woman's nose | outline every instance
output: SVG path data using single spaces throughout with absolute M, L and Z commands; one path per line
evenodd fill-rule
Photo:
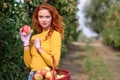
M 46 21 L 46 18 L 43 18 L 43 21 Z

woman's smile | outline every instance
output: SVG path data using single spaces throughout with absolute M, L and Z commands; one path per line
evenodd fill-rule
M 44 26 L 48 24 L 46 23 L 42 23 L 43 26 L 44 24 Z

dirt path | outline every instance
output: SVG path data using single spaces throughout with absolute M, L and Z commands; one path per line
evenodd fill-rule
M 64 68 L 70 70 L 71 74 L 71 80 L 86 80 L 86 72 L 83 66 L 84 62 L 85 62 L 86 52 L 84 48 L 85 47 L 85 43 L 75 42 L 70 45 L 69 46 L 68 52 L 65 58 L 62 58 L 60 64 L 60 68 Z M 93 45 L 98 53 L 100 53 L 100 55 L 103 59 L 104 61 L 108 66 L 113 74 L 115 78 L 115 80 L 120 80 L 120 68 L 119 70 L 120 66 L 120 52 L 112 50 L 113 49 L 109 48 L 101 43 L 102 42 L 98 41 L 91 44 L 92 45 Z
M 120 52 L 118 51 L 113 50 L 113 49 L 108 47 L 104 45 L 99 46 L 100 48 L 95 47 L 97 48 L 96 49 L 98 52 L 102 51 L 102 53 L 100 54 L 104 61 L 108 66 L 111 71 L 112 72 L 115 79 L 116 80 L 120 80 L 120 68 L 119 70 L 120 66 Z M 97 42 L 97 44 L 102 44 L 99 42 Z
M 83 68 L 82 67 L 81 63 L 82 61 L 85 62 L 83 61 L 86 55 L 87 54 L 83 54 L 85 53 L 84 49 L 82 49 L 80 44 L 78 43 L 74 43 L 70 45 L 69 44 L 69 49 L 67 54 L 66 57 L 61 60 L 61 64 L 60 67 L 63 68 L 70 70 L 71 74 L 71 80 L 80 80 L 81 73 L 82 74 L 85 72 Z

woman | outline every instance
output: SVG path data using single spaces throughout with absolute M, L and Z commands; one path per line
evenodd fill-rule
M 24 45 L 24 59 L 25 65 L 31 69 L 31 71 L 28 77 L 28 80 L 32 80 L 33 74 L 34 76 L 35 71 L 40 70 L 45 67 L 50 66 L 52 66 L 52 60 L 51 55 L 53 55 L 55 59 L 55 66 L 53 67 L 57 68 L 59 64 L 61 53 L 61 45 L 62 39 L 64 35 L 64 32 L 62 24 L 62 18 L 58 13 L 56 9 L 52 6 L 49 4 L 45 3 L 40 5 L 36 8 L 35 9 L 33 15 L 33 29 L 37 31 L 39 33 L 34 35 L 31 37 L 31 41 L 30 38 L 31 35 L 33 31 L 32 29 L 31 32 L 29 35 L 27 35 L 23 32 L 22 32 L 20 28 L 21 39 Z

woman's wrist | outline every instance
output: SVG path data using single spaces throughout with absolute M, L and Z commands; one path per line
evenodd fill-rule
M 40 53 L 44 52 L 43 51 L 42 47 L 41 46 L 38 48 L 37 49 L 39 52 Z
M 25 46 L 24 47 L 25 50 L 29 50 L 29 45 L 27 45 Z
M 30 45 L 29 42 L 28 40 L 28 42 L 24 42 L 23 46 L 24 45 L 25 46 L 29 46 Z

